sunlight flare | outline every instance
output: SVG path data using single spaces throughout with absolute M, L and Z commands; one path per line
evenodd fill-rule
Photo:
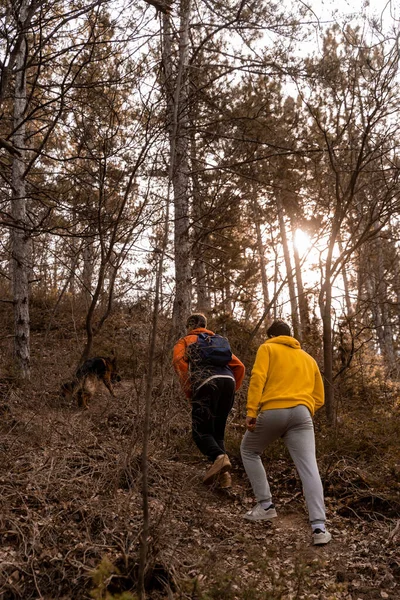
M 303 254 L 310 248 L 311 244 L 311 240 L 309 235 L 300 229 L 296 229 L 294 237 L 294 245 L 295 247 L 301 255 Z

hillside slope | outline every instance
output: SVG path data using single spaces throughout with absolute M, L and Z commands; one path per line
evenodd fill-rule
M 400 597 L 400 573 L 398 503 L 372 489 L 348 460 L 335 461 L 326 472 L 327 506 L 333 542 L 325 547 L 313 548 L 299 483 L 290 460 L 279 446 L 266 459 L 279 517 L 272 523 L 247 523 L 242 516 L 254 501 L 237 452 L 243 429 L 239 418 L 229 424 L 228 445 L 233 464 L 233 488 L 229 491 L 204 487 L 201 477 L 207 465 L 191 441 L 187 407 L 175 398 L 173 388 L 161 399 L 156 389 L 149 460 L 150 482 L 151 532 L 147 585 L 149 598 L 174 598 L 206 600 L 338 599 L 365 600 Z M 58 399 L 55 386 L 52 393 L 35 390 L 18 391 L 3 385 L 1 405 L 0 516 L 0 597 L 5 600 L 42 598 L 46 600 L 118 597 L 124 590 L 134 592 L 141 525 L 140 456 L 143 381 L 126 381 L 119 385 L 115 401 L 102 389 L 86 412 Z

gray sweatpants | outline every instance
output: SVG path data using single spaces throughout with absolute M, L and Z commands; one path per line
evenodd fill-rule
M 255 431 L 245 433 L 241 446 L 241 454 L 244 466 L 251 483 L 257 501 L 272 501 L 270 488 L 264 467 L 261 459 L 261 455 L 269 445 L 277 439 L 282 437 L 294 462 L 302 483 L 310 522 L 326 522 L 325 509 L 322 484 L 316 460 L 314 430 L 311 415 L 307 407 L 302 404 L 292 408 L 267 410 L 260 413 L 257 419 Z

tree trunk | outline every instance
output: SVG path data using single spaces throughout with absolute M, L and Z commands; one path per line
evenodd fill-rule
M 335 413 L 334 408 L 333 365 L 333 350 L 332 327 L 332 317 L 331 313 L 332 305 L 332 261 L 333 251 L 337 234 L 334 227 L 331 235 L 325 267 L 325 280 L 321 288 L 319 302 L 323 326 L 323 354 L 324 364 L 323 375 L 325 394 L 325 406 L 328 422 L 331 426 L 334 424 Z
M 169 16 L 164 17 L 164 66 L 166 78 L 166 89 L 169 99 L 167 106 L 170 121 L 171 173 L 171 179 L 173 187 L 174 209 L 175 295 L 173 310 L 173 329 L 174 335 L 182 335 L 185 330 L 185 324 L 186 318 L 191 311 L 191 259 L 189 229 L 189 175 L 188 152 L 188 83 L 187 62 L 189 39 L 189 28 L 191 5 L 191 0 L 181 0 L 180 7 L 179 53 L 177 72 L 173 89 L 171 37 Z
M 303 341 L 305 336 L 310 333 L 310 322 L 309 309 L 306 295 L 304 292 L 302 277 L 302 273 L 301 258 L 298 250 L 295 244 L 293 242 L 293 250 L 295 266 L 296 283 L 298 294 L 298 302 L 300 318 L 299 335 L 299 340 Z M 292 238 L 294 241 L 295 230 L 295 226 L 292 218 L 290 218 L 291 224 Z
M 277 246 L 271 231 L 271 243 L 274 250 L 275 255 L 274 264 L 273 297 L 276 300 L 273 304 L 273 320 L 277 320 L 277 303 L 276 301 L 278 297 L 277 293 L 278 287 L 279 268 L 278 257 Z
M 375 241 L 375 245 L 377 253 L 377 267 L 375 275 L 378 281 L 377 286 L 377 297 L 379 305 L 379 311 L 381 315 L 382 333 L 382 351 L 389 373 L 394 371 L 396 361 L 393 344 L 393 332 L 390 317 L 388 305 L 389 296 L 386 282 L 384 258 L 382 248 L 381 238 L 378 236 Z
M 149 494 L 149 484 L 148 451 L 149 446 L 152 403 L 152 394 L 154 382 L 154 372 L 156 341 L 158 326 L 158 320 L 160 301 L 160 295 L 164 253 L 162 253 L 158 259 L 156 269 L 155 298 L 153 308 L 151 333 L 147 364 L 148 368 L 145 397 L 145 408 L 143 424 L 143 442 L 141 460 L 141 465 L 142 483 L 141 488 L 142 494 L 143 526 L 140 537 L 139 544 L 139 565 L 137 591 L 139 599 L 142 600 L 146 599 L 145 584 L 145 579 L 149 541 L 150 525 Z
M 252 193 L 252 207 L 253 215 L 256 231 L 257 243 L 257 247 L 259 258 L 261 278 L 263 297 L 264 313 L 268 308 L 270 303 L 269 299 L 268 282 L 266 271 L 265 250 L 264 244 L 262 238 L 260 219 L 261 219 L 260 209 L 257 198 L 255 188 Z
M 11 235 L 12 253 L 12 271 L 15 331 L 14 348 L 17 369 L 21 379 L 30 379 L 30 332 L 29 309 L 29 283 L 30 241 L 26 229 L 27 222 L 26 215 L 26 184 L 24 175 L 25 167 L 25 133 L 24 114 L 26 106 L 26 86 L 25 67 L 27 46 L 25 38 L 19 47 L 15 62 L 16 75 L 15 80 L 14 119 L 14 126 L 13 145 L 20 151 L 20 156 L 14 155 L 12 165 L 12 184 L 11 213 L 14 225 Z M 23 30 L 27 14 L 27 4 L 24 0 L 20 10 L 19 21 L 21 29 Z
M 396 254 L 394 270 L 394 278 L 393 285 L 396 298 L 396 314 L 397 326 L 400 327 L 400 258 L 398 254 L 397 247 L 396 249 Z
M 232 317 L 233 313 L 233 304 L 232 297 L 231 284 L 229 280 L 230 279 L 225 279 L 225 283 L 223 284 L 224 292 L 223 311 L 231 317 Z M 229 271 L 228 273 L 228 277 L 230 275 Z
M 84 242 L 83 253 L 83 269 L 82 273 L 83 293 L 86 309 L 90 307 L 92 300 L 92 292 L 93 278 L 94 262 L 93 239 L 88 237 Z
M 70 248 L 69 267 L 68 282 L 67 287 L 70 295 L 74 298 L 76 291 L 76 270 L 78 262 L 78 253 L 79 255 L 77 239 L 78 238 L 72 237 L 70 241 Z M 73 233 L 76 235 L 76 211 L 74 206 L 72 210 Z
M 368 301 L 369 295 L 367 287 L 367 270 L 368 272 L 367 257 L 368 245 L 365 246 L 357 251 L 357 265 L 356 269 L 357 275 L 357 296 L 355 306 L 355 312 L 360 329 L 368 326 L 368 321 L 367 312 L 365 308 Z
M 211 301 L 207 283 L 207 277 L 204 263 L 198 256 L 194 263 L 193 270 L 193 278 L 196 284 L 196 293 L 197 299 L 196 306 L 196 310 L 203 313 L 208 314 L 211 310 Z
M 369 260 L 368 263 L 368 272 L 365 273 L 365 279 L 364 284 L 366 291 L 366 299 L 369 307 L 370 313 L 372 316 L 379 347 L 382 353 L 384 350 L 384 341 L 382 317 L 379 307 L 378 294 L 376 287 L 376 283 L 374 280 L 374 267 Z
M 193 216 L 194 224 L 193 226 L 195 238 L 193 245 L 193 277 L 197 301 L 196 304 L 196 311 L 208 314 L 211 310 L 211 303 L 205 266 L 203 258 L 203 245 L 207 240 L 207 232 L 203 233 L 202 225 L 203 219 L 203 206 L 201 194 L 201 189 L 198 175 L 196 171 L 197 157 L 197 147 L 194 132 L 195 115 L 192 114 L 191 121 L 192 125 L 191 142 L 190 146 L 191 150 L 191 157 L 192 173 L 191 177 L 193 193 Z
M 347 274 L 346 267 L 347 266 L 343 265 L 342 270 L 342 276 L 344 288 L 345 301 L 347 316 L 351 316 L 353 312 L 350 296 L 348 278 Z
M 293 332 L 294 338 L 299 339 L 299 329 L 298 308 L 295 287 L 290 256 L 289 247 L 286 232 L 286 227 L 284 219 L 284 212 L 282 203 L 278 193 L 276 196 L 276 200 L 279 224 L 282 243 L 287 276 L 291 309 L 291 313 Z
M 325 405 L 327 417 L 329 424 L 333 426 L 334 420 L 334 399 L 333 376 L 333 352 L 332 329 L 331 304 L 331 283 L 327 280 L 325 283 L 325 290 L 326 288 L 324 308 L 322 316 L 323 328 L 323 348 L 324 368 L 323 375 L 325 394 Z
M 145 408 L 143 424 L 143 443 L 141 460 L 142 488 L 143 528 L 140 536 L 138 581 L 137 588 L 139 600 L 145 600 L 146 596 L 145 587 L 145 577 L 147 564 L 150 530 L 149 487 L 149 476 L 148 461 L 150 434 L 153 390 L 154 383 L 153 380 L 155 365 L 156 344 L 158 328 L 158 322 L 161 303 L 163 267 L 169 236 L 170 197 L 168 193 L 165 211 L 164 227 L 161 248 L 156 265 L 155 291 L 148 357 L 148 368 L 145 397 Z
M 350 297 L 349 288 L 348 278 L 347 275 L 346 266 L 344 263 L 341 271 L 344 288 L 345 301 L 346 309 L 346 314 L 350 317 L 353 311 Z M 341 256 L 343 253 L 343 246 L 341 241 L 339 239 L 339 249 Z

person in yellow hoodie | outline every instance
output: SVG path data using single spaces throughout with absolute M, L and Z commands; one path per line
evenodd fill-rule
M 325 528 L 326 517 L 322 484 L 316 460 L 314 431 L 312 418 L 314 414 L 324 403 L 324 391 L 322 379 L 317 363 L 309 354 L 302 350 L 299 342 L 291 336 L 290 328 L 283 320 L 276 320 L 267 331 L 268 339 L 258 350 L 252 372 L 248 391 L 246 424 L 247 430 L 241 443 L 241 455 L 246 472 L 250 480 L 258 504 L 243 516 L 249 521 L 270 520 L 277 516 L 265 470 L 260 456 L 269 445 L 279 438 L 283 438 L 301 479 L 311 525 L 314 545 L 322 545 L 331 541 L 331 535 Z

